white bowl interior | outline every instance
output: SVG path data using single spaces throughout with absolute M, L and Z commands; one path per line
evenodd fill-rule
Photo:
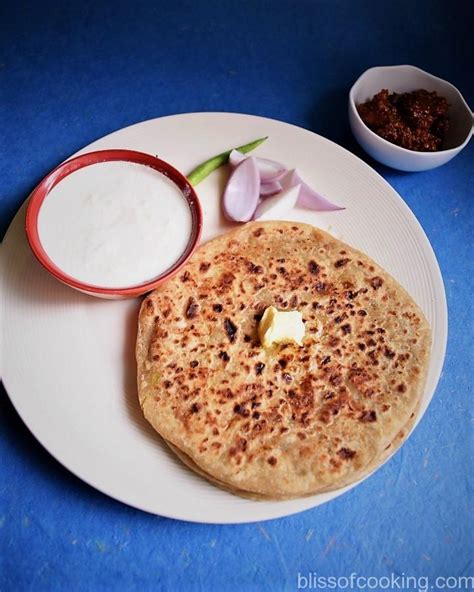
M 441 96 L 445 97 L 450 105 L 448 112 L 450 124 L 443 146 L 443 150 L 455 148 L 462 144 L 471 133 L 473 124 L 471 112 L 459 91 L 451 84 L 424 71 L 412 66 L 394 66 L 392 67 L 381 67 L 373 68 L 365 72 L 353 87 L 352 96 L 356 106 L 371 98 L 382 89 L 387 89 L 391 92 L 403 93 L 423 88 L 430 92 L 436 91 Z

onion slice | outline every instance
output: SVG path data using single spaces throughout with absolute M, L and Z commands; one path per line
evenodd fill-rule
M 255 220 L 278 220 L 287 213 L 287 211 L 294 207 L 298 199 L 300 189 L 300 185 L 289 187 L 289 188 L 275 196 L 262 201 L 256 210 L 254 217 Z
M 261 183 L 260 188 L 260 197 L 266 197 L 274 195 L 278 193 L 282 190 L 282 184 L 278 181 L 271 182 Z
M 235 149 L 233 149 L 230 153 L 228 161 L 231 166 L 234 167 L 238 166 L 238 165 L 249 157 Z
M 266 183 L 278 181 L 284 177 L 288 169 L 283 164 L 273 160 L 258 157 L 254 157 L 256 161 L 260 175 L 261 182 Z M 249 157 L 245 155 L 237 150 L 232 150 L 229 156 L 228 162 L 234 167 L 240 164 Z
M 296 205 L 305 208 L 318 211 L 335 211 L 344 210 L 345 208 L 331 202 L 314 190 L 302 180 L 295 168 L 289 174 L 289 180 L 286 184 L 290 187 L 300 185 L 300 190 Z
M 257 157 L 256 160 L 260 175 L 261 182 L 266 183 L 278 181 L 284 177 L 288 169 L 282 164 L 276 161 L 268 159 L 262 158 Z
M 247 157 L 232 172 L 225 188 L 223 198 L 224 211 L 227 217 L 232 220 L 238 222 L 246 222 L 251 220 L 258 204 L 260 188 L 260 176 L 255 157 Z

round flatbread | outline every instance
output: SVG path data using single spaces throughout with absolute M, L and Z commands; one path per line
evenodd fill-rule
M 282 222 L 254 222 L 207 243 L 198 250 L 182 272 L 144 299 L 140 313 L 137 351 L 139 400 L 146 418 L 163 437 L 186 456 L 198 472 L 238 493 L 278 499 L 301 496 L 337 488 L 359 479 L 380 464 L 416 412 L 422 394 L 430 353 L 430 328 L 416 303 L 391 276 L 365 255 L 310 225 Z M 265 351 L 256 335 L 260 317 L 268 306 L 301 312 L 305 323 L 303 346 L 280 345 Z

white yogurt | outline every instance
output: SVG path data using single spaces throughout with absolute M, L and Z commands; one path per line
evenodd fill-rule
M 41 206 L 38 218 L 38 230 L 41 243 L 48 256 L 63 272 L 84 283 L 107 288 L 131 287 L 156 278 L 172 266 L 184 252 L 189 241 L 192 229 L 191 211 L 186 200 L 177 186 L 164 175 L 149 167 L 129 162 L 120 161 L 94 164 L 80 169 L 66 177 L 51 190 Z

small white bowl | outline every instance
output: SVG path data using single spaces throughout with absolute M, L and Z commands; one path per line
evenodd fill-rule
M 376 160 L 390 167 L 404 171 L 420 171 L 432 169 L 445 164 L 455 156 L 468 144 L 473 132 L 473 114 L 458 89 L 448 82 L 411 65 L 398 65 L 400 66 L 374 67 L 366 70 L 358 79 L 352 87 L 349 94 L 349 121 L 354 136 L 363 149 Z M 421 89 L 437 92 L 439 96 L 445 97 L 450 105 L 448 112 L 450 127 L 445 139 L 445 149 L 435 152 L 419 152 L 400 147 L 380 137 L 365 125 L 355 107 L 372 97 L 382 89 L 387 89 L 391 92 L 403 93 Z

